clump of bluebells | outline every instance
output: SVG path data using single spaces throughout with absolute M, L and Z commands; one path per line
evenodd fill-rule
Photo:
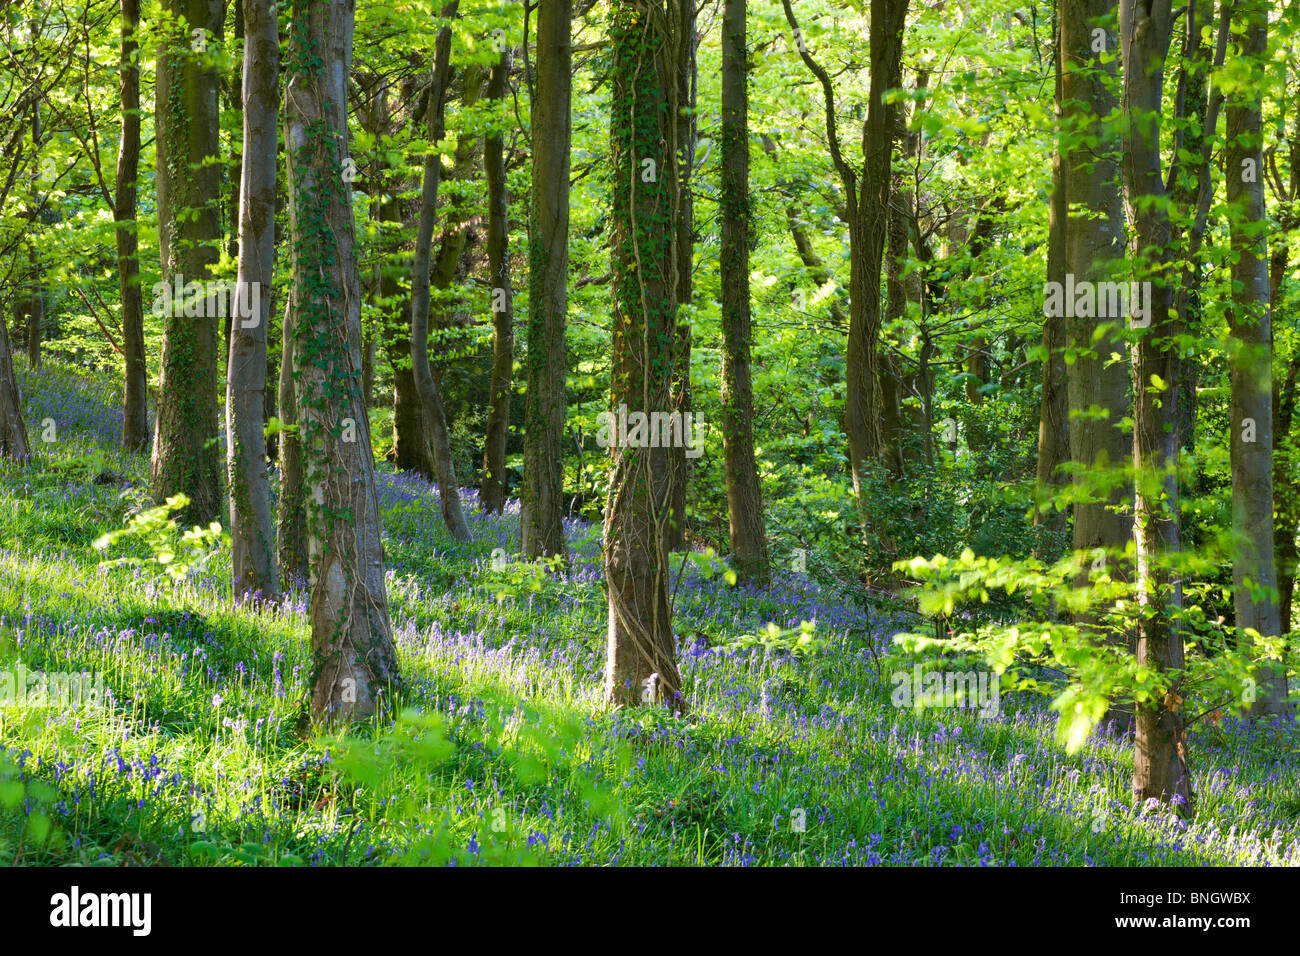
M 778 570 L 770 590 L 732 586 L 703 561 L 686 561 L 675 584 L 679 660 L 692 714 L 684 720 L 657 706 L 609 713 L 601 703 L 605 616 L 599 528 L 575 521 L 565 524 L 574 562 L 569 575 L 534 574 L 511 549 L 518 538 L 518 506 L 483 516 L 472 490 L 464 492 L 473 540 L 456 544 L 439 521 L 436 489 L 417 477 L 380 468 L 390 612 L 409 693 L 396 720 L 324 737 L 303 731 L 310 663 L 305 591 L 296 587 L 277 601 L 235 604 L 230 595 L 228 548 L 176 580 L 146 565 L 104 567 L 92 544 L 140 510 L 128 487 L 71 482 L 12 467 L 0 471 L 0 668 L 101 674 L 107 689 L 102 707 L 0 706 L 0 862 L 152 862 L 245 865 L 608 865 L 1268 865 L 1300 863 L 1300 780 L 1291 725 L 1224 719 L 1197 727 L 1190 741 L 1198 801 L 1194 820 L 1132 802 L 1130 741 L 1102 725 L 1072 754 L 1056 739 L 1057 717 L 1041 696 L 1004 692 L 996 715 L 965 707 L 894 706 L 890 675 L 914 667 L 892 640 L 915 623 L 880 613 L 793 570 Z M 30 419 L 48 409 L 77 409 L 48 458 L 112 449 L 121 420 L 111 390 L 80 406 L 68 394 L 80 381 L 53 363 L 26 378 Z M 130 481 L 144 474 L 144 461 L 127 458 L 121 470 Z

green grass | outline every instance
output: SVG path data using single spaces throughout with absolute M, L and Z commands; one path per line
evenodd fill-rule
M 1132 807 L 1130 745 L 1098 733 L 1079 754 L 1067 755 L 1054 738 L 1054 717 L 1039 700 L 1004 697 L 1001 718 L 986 721 L 962 710 L 916 712 L 891 706 L 889 673 L 912 667 L 889 643 L 891 624 L 803 581 L 787 581 L 769 594 L 750 594 L 689 573 L 677 596 L 689 720 L 656 708 L 610 714 L 600 703 L 605 613 L 596 528 L 573 529 L 578 572 L 569 580 L 539 579 L 521 567 L 490 571 L 492 548 L 509 547 L 516 517 L 473 517 L 474 541 L 457 546 L 442 530 L 432 489 L 383 470 L 390 607 L 410 695 L 397 723 L 357 728 L 350 739 L 313 735 L 305 718 L 311 654 L 302 592 L 274 606 L 233 606 L 226 553 L 179 585 L 140 569 L 102 567 L 91 543 L 146 504 L 144 460 L 117 458 L 108 429 L 69 429 L 28 468 L 0 467 L 0 659 L 36 670 L 95 672 L 113 692 L 108 707 L 59 709 L 30 703 L 0 707 L 0 742 L 12 763 L 0 788 L 0 863 L 167 864 L 630 864 L 1163 865 L 1295 863 L 1300 860 L 1300 803 L 1293 728 L 1229 722 L 1197 732 L 1190 743 L 1199 805 L 1191 825 Z M 808 654 L 729 646 L 770 619 L 785 626 L 815 616 L 820 647 Z M 67 380 L 56 371 L 26 379 L 31 416 L 60 401 Z M 89 483 L 67 466 L 98 451 L 135 485 Z

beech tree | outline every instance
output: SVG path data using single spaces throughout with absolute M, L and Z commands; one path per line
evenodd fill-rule
M 350 73 L 355 11 L 354 0 L 295 0 L 292 14 L 284 104 L 293 263 L 293 378 L 307 493 L 306 520 L 311 586 L 309 606 L 314 664 L 312 711 L 317 720 L 332 721 L 373 714 L 402 683 L 388 612 L 379 508 L 367 410 L 362 399 L 360 295 L 350 191 L 342 174 L 348 150 L 347 84 Z
M 1117 131 L 1107 119 L 1117 107 L 1116 93 L 1119 87 L 1116 29 L 1117 0 L 1060 0 L 1062 119 L 1065 142 L 1062 157 L 1067 210 L 1064 271 L 1075 284 L 1113 281 L 1124 252 L 1124 216 L 1117 165 L 1119 146 Z M 1122 504 L 1132 495 L 1131 483 L 1115 470 L 1125 468 L 1132 454 L 1131 440 L 1121 426 L 1131 409 L 1127 363 L 1111 356 L 1127 354 L 1122 335 L 1126 316 L 1097 316 L 1095 304 L 1090 310 L 1068 309 L 1065 316 L 1066 344 L 1075 358 L 1067 366 L 1070 457 L 1074 464 L 1073 547 L 1092 555 L 1102 550 L 1110 574 L 1123 574 L 1119 558 L 1131 536 L 1131 519 Z
M 523 486 L 521 490 L 521 548 L 526 557 L 559 556 L 567 565 L 568 553 L 563 531 L 563 445 L 567 402 L 565 388 L 568 364 L 565 343 L 568 267 L 571 115 L 571 0 L 538 0 L 537 57 L 531 106 L 532 160 L 532 189 L 529 225 L 529 313 L 526 337 L 527 341 Z
M 720 280 L 724 346 L 722 354 L 722 425 L 730 540 L 736 572 L 742 579 L 763 585 L 769 576 L 769 561 L 761 489 L 754 455 L 749 264 L 750 223 L 746 15 L 746 0 L 725 0 L 722 23 L 722 79 L 720 216 L 721 220 Z
M 243 130 L 238 239 L 238 276 L 231 315 L 226 406 L 226 427 L 232 546 L 233 585 L 235 596 L 260 592 L 269 596 L 278 594 L 279 582 L 276 567 L 264 435 L 264 392 L 266 388 L 267 342 L 275 246 L 274 241 L 277 164 L 279 38 L 273 0 L 244 0 Z
M 445 415 L 437 383 L 430 366 L 428 350 L 431 278 L 430 262 L 442 165 L 441 156 L 433 150 L 445 133 L 444 100 L 450 70 L 451 28 L 449 23 L 440 30 L 436 42 L 427 110 L 429 152 L 425 155 L 418 227 L 414 250 L 410 305 L 411 359 L 415 388 L 420 400 L 425 432 L 430 441 L 444 522 L 454 538 L 463 541 L 469 540 L 469 528 L 463 513 L 457 480 L 453 469 Z M 454 2 L 444 6 L 443 16 L 450 20 L 455 17 L 458 4 Z
M 897 102 L 885 93 L 900 86 L 902 43 L 909 0 L 870 0 L 870 87 L 862 132 L 863 166 L 854 169 L 842 153 L 837 128 L 837 109 L 830 75 L 813 58 L 789 0 L 781 0 L 793 37 L 792 41 L 802 60 L 818 81 L 824 95 L 826 134 L 830 153 L 844 191 L 850 250 L 849 329 L 846 356 L 845 430 L 848 438 L 854 492 L 863 525 L 871 524 L 866 489 L 871 464 L 884 462 L 886 451 L 883 429 L 878 348 L 883 309 L 879 291 L 886 245 L 891 179 L 891 158 L 897 127 Z
M 1128 213 L 1132 228 L 1131 253 L 1139 281 L 1152 290 L 1140 323 L 1135 319 L 1136 340 L 1132 348 L 1134 427 L 1136 580 L 1138 604 L 1143 608 L 1136 641 L 1137 662 L 1169 682 L 1169 691 L 1138 705 L 1136 713 L 1133 790 L 1136 800 L 1174 801 L 1184 813 L 1191 813 L 1193 793 L 1187 759 L 1185 718 L 1182 710 L 1184 649 L 1176 614 L 1182 609 L 1182 582 L 1171 564 L 1180 549 L 1177 470 L 1178 454 L 1177 414 L 1180 365 L 1177 338 L 1182 329 L 1178 316 L 1172 312 L 1173 286 L 1169 279 L 1171 227 L 1160 153 L 1165 62 L 1172 37 L 1173 20 L 1170 0 L 1121 0 L 1120 29 L 1124 63 L 1123 108 L 1127 121 L 1124 132 L 1123 176 Z
M 505 503 L 505 464 L 513 370 L 513 293 L 509 265 L 509 205 L 503 135 L 495 125 L 484 140 L 484 169 L 488 184 L 488 264 L 493 330 L 493 355 L 489 386 L 489 412 L 484 445 L 482 488 L 480 494 L 482 509 L 489 513 L 502 511 Z M 487 94 L 499 110 L 508 90 L 512 56 L 508 47 L 492 67 Z
M 1038 500 L 1034 519 L 1061 534 L 1066 532 L 1068 513 L 1065 508 L 1048 509 L 1044 500 L 1069 482 L 1069 476 L 1062 465 L 1070 459 L 1068 373 L 1066 361 L 1066 329 L 1064 316 L 1047 314 L 1043 319 L 1042 347 L 1045 353 L 1043 358 L 1036 477 Z M 1054 81 L 1054 100 L 1056 124 L 1051 173 L 1051 189 L 1048 200 L 1048 241 L 1046 279 L 1048 283 L 1064 283 L 1066 272 L 1066 224 L 1068 213 L 1060 127 L 1063 108 L 1060 2 L 1056 0 L 1053 6 L 1052 42 Z
M 167 19 L 161 29 L 157 71 L 156 119 L 157 195 L 160 258 L 166 300 L 156 423 L 150 469 L 152 489 L 157 501 L 182 492 L 191 501 L 181 516 L 184 523 L 206 523 L 218 517 L 222 510 L 217 415 L 218 316 L 203 292 L 185 291 L 189 284 L 207 282 L 220 251 L 220 186 L 217 93 L 219 78 L 206 47 L 221 40 L 224 10 L 220 0 L 162 0 Z
M 138 0 L 121 0 L 120 50 L 121 128 L 116 174 L 113 209 L 121 305 L 122 346 L 125 361 L 123 447 L 131 453 L 146 450 L 149 442 L 147 395 L 147 360 L 145 352 L 143 297 L 140 281 L 137 216 L 137 185 L 140 150 L 140 72 L 137 60 L 139 47 L 135 36 L 140 20 Z
M 1272 339 L 1262 145 L 1261 86 L 1251 83 L 1234 90 L 1227 100 L 1224 173 L 1232 249 L 1232 303 L 1229 311 L 1231 379 L 1231 441 L 1234 610 L 1238 627 L 1271 639 L 1280 633 L 1274 541 Z M 1237 0 L 1233 5 L 1236 53 L 1262 81 L 1269 6 L 1259 0 Z M 1261 667 L 1255 711 L 1274 714 L 1291 713 L 1284 662 Z

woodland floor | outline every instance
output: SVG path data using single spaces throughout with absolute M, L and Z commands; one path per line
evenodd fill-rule
M 465 495 L 474 540 L 461 546 L 446 536 L 430 484 L 380 466 L 391 613 L 410 692 L 404 719 L 345 740 L 311 737 L 302 722 L 310 661 L 302 590 L 273 605 L 232 606 L 227 550 L 179 586 L 142 568 L 103 567 L 92 543 L 145 501 L 146 460 L 117 453 L 121 417 L 114 386 L 55 363 L 33 375 L 18 361 L 37 462 L 0 471 L 0 653 L 7 667 L 102 673 L 113 694 L 106 709 L 62 711 L 28 704 L 0 707 L 0 743 L 11 763 L 0 775 L 0 863 L 373 864 L 385 863 L 1063 865 L 1300 864 L 1300 774 L 1293 740 L 1280 726 L 1232 720 L 1195 731 L 1190 748 L 1198 806 L 1191 824 L 1132 806 L 1130 744 L 1099 731 L 1072 757 L 1054 738 L 1055 716 L 1041 699 L 1004 694 L 1000 718 L 980 719 L 972 710 L 916 711 L 891 707 L 889 674 L 913 666 L 890 641 L 906 625 L 792 571 L 758 594 L 688 568 L 677 590 L 676 620 L 690 719 L 673 718 L 662 707 L 611 715 L 599 705 L 606 628 L 598 527 L 569 524 L 575 571 L 567 579 L 542 578 L 520 564 L 492 571 L 491 553 L 517 539 L 517 503 L 497 518 L 480 515 L 472 490 Z M 813 651 L 753 639 L 769 621 L 787 629 L 815 621 Z M 109 468 L 130 484 L 96 484 L 90 479 Z M 57 441 L 40 443 L 43 420 L 58 422 Z

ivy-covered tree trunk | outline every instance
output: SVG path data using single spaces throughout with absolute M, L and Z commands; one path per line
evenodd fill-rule
M 444 523 L 455 540 L 469 541 L 469 528 L 463 513 L 457 480 L 452 464 L 445 414 L 438 387 L 429 362 L 428 345 L 430 305 L 430 261 L 441 173 L 441 156 L 431 151 L 424 159 L 423 182 L 411 287 L 411 360 L 415 387 L 420 399 L 425 430 L 430 440 Z M 430 150 L 445 134 L 444 99 L 450 68 L 451 27 L 447 24 L 438 34 L 427 113 Z M 443 16 L 455 17 L 458 3 L 451 3 L 444 6 Z
M 694 265 L 694 209 L 691 179 L 696 149 L 697 121 L 695 113 L 697 77 L 696 5 L 684 2 L 670 5 L 670 14 L 673 18 L 670 39 L 673 48 L 672 65 L 675 81 L 670 101 L 670 112 L 676 119 L 673 143 L 678 159 L 677 193 L 675 199 L 673 220 L 676 230 L 673 282 L 677 310 L 674 410 L 682 417 L 692 412 L 691 370 L 693 269 Z M 683 435 L 683 441 L 670 449 L 669 460 L 673 471 L 671 517 L 668 530 L 668 548 L 676 552 L 686 547 L 687 505 L 692 460 L 687 453 L 688 436 Z
M 269 596 L 279 593 L 264 437 L 264 394 L 266 387 L 267 343 L 275 243 L 279 46 L 275 0 L 243 0 L 244 41 L 243 70 L 243 132 L 238 237 L 238 273 L 231 318 L 226 403 L 226 432 L 231 513 L 233 588 L 235 596 L 258 593 Z
M 211 46 L 221 39 L 224 8 L 220 0 L 164 0 L 164 10 L 183 21 L 161 35 L 157 71 L 156 119 L 157 201 L 162 279 L 170 305 L 165 310 L 157 416 L 151 460 L 152 494 L 160 501 L 181 492 L 191 500 L 180 520 L 189 523 L 207 523 L 221 513 L 220 449 L 218 440 L 217 377 L 218 318 L 207 304 L 173 294 L 178 286 L 207 281 L 220 252 L 220 185 L 217 95 L 218 73 L 210 64 Z
M 314 663 L 312 710 L 317 719 L 331 722 L 374 713 L 402 681 L 387 608 L 381 524 L 367 411 L 362 400 L 360 293 L 350 189 L 342 177 L 348 145 L 347 102 L 355 12 L 354 0 L 294 0 L 286 72 L 285 110 L 294 282 L 293 374 L 307 493 L 306 513 L 311 586 L 309 607 Z
M 1066 345 L 1066 321 L 1064 316 L 1044 315 L 1042 343 L 1044 350 L 1037 453 L 1035 522 L 1060 535 L 1066 531 L 1067 511 L 1063 508 L 1049 509 L 1047 500 L 1069 482 L 1069 475 L 1061 468 L 1070 458 L 1069 431 L 1068 371 L 1065 359 Z M 1061 32 L 1060 19 L 1054 3 L 1053 52 L 1055 79 L 1055 105 L 1058 127 L 1052 159 L 1052 174 L 1048 211 L 1048 241 L 1046 279 L 1048 283 L 1064 283 L 1066 271 L 1066 224 L 1068 216 L 1065 189 L 1065 179 L 1059 126 L 1062 113 Z
M 568 266 L 571 117 L 571 0 L 539 0 L 536 36 L 537 59 L 531 113 L 532 149 L 532 191 L 529 227 L 529 309 L 527 331 L 524 456 L 521 510 L 521 548 L 526 557 L 557 556 L 568 564 L 568 552 L 563 530 L 563 446 L 567 404 L 565 388 L 568 366 L 565 342 Z
M 676 313 L 673 280 L 676 229 L 671 216 L 676 193 L 677 159 L 672 149 L 676 119 L 668 108 L 676 80 L 672 68 L 672 32 L 677 0 L 615 0 L 610 13 L 611 77 L 612 90 L 610 131 L 612 182 L 610 230 L 613 320 L 610 406 L 618 413 L 665 414 L 673 409 L 674 356 Z M 677 664 L 669 595 L 668 524 L 671 519 L 672 472 L 665 443 L 642 441 L 621 433 L 611 444 L 612 464 L 604 523 L 604 549 L 609 608 L 604 698 L 612 705 L 633 705 L 649 700 L 664 700 L 675 710 L 686 709 Z
M 1234 18 L 1244 33 L 1234 34 L 1239 62 L 1247 64 L 1255 81 L 1228 94 L 1224 176 L 1232 250 L 1232 303 L 1229 314 L 1232 409 L 1230 422 L 1233 501 L 1233 572 L 1236 625 L 1270 639 L 1280 633 L 1280 621 L 1276 595 L 1277 577 L 1274 551 L 1272 334 L 1266 234 L 1269 226 L 1264 205 L 1261 96 L 1264 80 L 1268 5 L 1260 0 L 1239 0 L 1234 7 Z M 1254 713 L 1290 714 L 1285 664 L 1276 662 L 1260 667 Z
M 1122 107 L 1127 120 L 1122 151 L 1125 195 L 1132 230 L 1131 251 L 1137 281 L 1150 284 L 1150 298 L 1142 294 L 1147 308 L 1132 348 L 1134 424 L 1136 587 L 1141 613 L 1136 645 L 1137 661 L 1164 682 L 1164 688 L 1136 707 L 1133 791 L 1136 800 L 1173 801 L 1182 814 L 1191 814 L 1193 794 L 1186 750 L 1184 648 L 1176 617 L 1182 606 L 1182 582 L 1173 565 L 1180 548 L 1177 469 L 1178 455 L 1177 414 L 1180 366 L 1177 338 L 1181 331 L 1181 319 L 1172 312 L 1173 290 L 1169 269 L 1171 233 L 1169 205 L 1162 176 L 1160 142 L 1163 81 L 1173 24 L 1170 0 L 1120 0 L 1120 32 L 1125 66 Z
M 114 218 L 121 308 L 122 346 L 125 361 L 123 447 L 127 452 L 144 452 L 149 446 L 149 432 L 147 400 L 147 365 L 144 340 L 143 302 L 138 251 L 137 202 L 137 185 L 140 148 L 140 85 L 135 34 L 139 24 L 139 0 L 121 0 L 120 80 L 121 126 L 114 194 Z
M 1119 281 L 1114 271 L 1124 256 L 1124 215 L 1116 161 L 1119 145 L 1110 116 L 1117 106 L 1117 43 L 1114 28 L 1118 0 L 1060 0 L 1063 156 L 1067 210 L 1065 272 L 1076 284 Z M 1075 358 L 1067 367 L 1071 461 L 1076 462 L 1073 545 L 1092 556 L 1101 548 L 1108 573 L 1117 578 L 1125 573 L 1119 559 L 1132 535 L 1132 525 L 1122 506 L 1132 498 L 1132 484 L 1115 471 L 1129 462 L 1133 446 L 1121 423 L 1131 412 L 1127 363 L 1110 359 L 1113 353 L 1126 354 L 1122 333 L 1126 316 L 1070 316 L 1071 309 L 1064 314 L 1066 342 Z
M 721 408 L 725 479 L 732 560 L 739 578 L 761 586 L 767 583 L 770 571 L 761 486 L 755 463 L 751 363 L 752 332 L 749 275 L 750 205 L 748 190 L 749 167 L 746 22 L 746 0 L 725 0 L 722 19 L 721 162 L 720 198 L 721 240 L 720 257 L 721 320 L 723 333 Z
M 513 292 L 509 268 L 509 205 L 503 137 L 500 128 L 495 128 L 485 137 L 484 168 L 488 186 L 488 228 L 487 245 L 493 331 L 493 357 L 489 386 L 489 412 L 485 435 L 482 484 L 480 498 L 484 513 L 502 512 L 505 501 L 505 463 L 508 435 L 513 366 Z M 488 85 L 488 95 L 499 109 L 508 89 L 508 79 L 511 66 L 511 52 L 507 48 L 492 69 Z
M 287 588 L 308 578 L 304 479 L 302 459 L 302 444 L 298 429 L 299 420 L 293 375 L 296 312 L 291 290 L 287 297 L 282 326 L 282 344 L 278 385 L 278 399 L 282 429 L 279 435 L 279 492 L 276 522 L 277 557 L 282 587 Z

